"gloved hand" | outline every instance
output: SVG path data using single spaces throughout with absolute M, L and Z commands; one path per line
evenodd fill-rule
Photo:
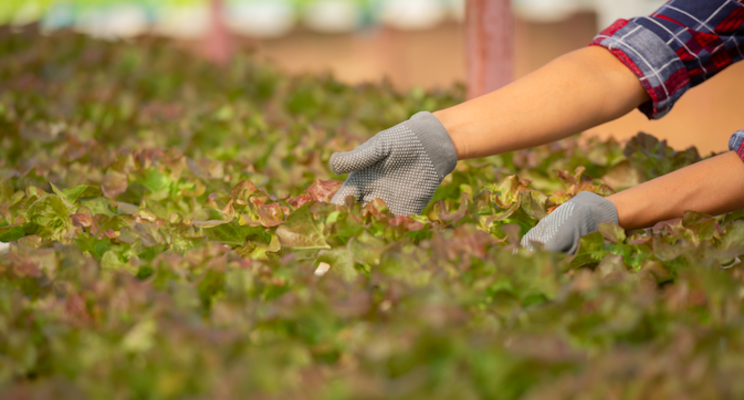
M 418 214 L 427 206 L 444 177 L 453 171 L 457 162 L 457 154 L 449 135 L 444 127 L 434 115 L 428 112 L 419 112 L 408 120 L 389 129 L 382 131 L 352 151 L 332 154 L 329 165 L 336 174 L 350 173 L 344 184 L 331 200 L 333 204 L 343 205 L 346 197 L 352 195 L 365 204 L 377 198 L 383 199 L 393 214 L 398 215 Z
M 543 219 L 522 238 L 521 245 L 533 251 L 532 242 L 543 243 L 546 250 L 573 254 L 577 251 L 579 239 L 583 236 L 599 230 L 599 224 L 606 222 L 618 223 L 617 210 L 612 202 L 592 192 L 580 192 L 575 197 L 558 207 L 549 215 Z

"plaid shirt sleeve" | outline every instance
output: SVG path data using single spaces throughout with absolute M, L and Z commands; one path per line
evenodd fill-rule
M 595 37 L 591 44 L 606 48 L 635 73 L 650 96 L 652 100 L 639 109 L 651 119 L 661 118 L 669 112 L 675 103 L 686 91 L 710 78 L 730 65 L 744 58 L 744 0 L 671 0 L 651 16 L 634 18 L 629 20 L 619 20 Z M 744 130 L 736 134 L 744 138 Z M 736 150 L 741 146 L 740 138 Z
M 744 159 L 744 129 L 733 134 L 729 142 L 729 150 L 736 151 L 740 158 Z

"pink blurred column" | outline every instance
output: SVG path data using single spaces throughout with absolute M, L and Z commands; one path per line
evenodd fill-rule
M 467 79 L 468 91 L 467 98 L 474 98 L 500 88 L 512 82 L 514 71 L 514 20 L 511 7 L 510 0 L 467 0 L 466 23 Z
M 203 51 L 205 56 L 210 60 L 219 64 L 226 64 L 230 60 L 232 53 L 232 45 L 230 33 L 224 21 L 224 4 L 222 0 L 210 0 L 209 14 L 210 22 L 209 30 L 203 44 Z

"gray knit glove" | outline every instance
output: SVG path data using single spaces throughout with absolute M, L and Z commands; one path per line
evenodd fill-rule
M 346 197 L 351 195 L 365 204 L 376 198 L 383 199 L 393 214 L 398 215 L 418 214 L 427 206 L 444 177 L 453 171 L 457 162 L 457 154 L 447 131 L 437 118 L 429 112 L 420 112 L 404 122 L 379 133 L 352 151 L 332 154 L 329 165 L 336 174 L 350 173 L 344 184 L 330 202 L 343 205 Z
M 532 242 L 544 243 L 545 249 L 556 252 L 562 252 L 574 255 L 578 247 L 578 242 L 581 237 L 599 230 L 599 224 L 606 222 L 618 223 L 618 216 L 614 204 L 605 198 L 591 192 L 580 192 L 575 197 L 558 207 L 549 215 L 543 219 L 522 238 L 521 245 L 533 251 Z

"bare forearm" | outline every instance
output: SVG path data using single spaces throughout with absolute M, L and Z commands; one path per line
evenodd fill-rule
M 622 116 L 650 99 L 634 73 L 603 48 L 589 47 L 563 56 L 535 72 L 502 89 L 447 109 L 434 113 L 450 135 L 459 159 L 477 158 L 549 143 Z M 626 229 L 636 229 L 650 226 L 660 221 L 681 217 L 685 211 L 690 210 L 716 215 L 744 208 L 744 163 L 734 151 L 704 161 L 608 197 L 617 209 L 620 225 Z
M 660 221 L 681 217 L 685 211 L 690 210 L 713 215 L 718 215 L 744 208 L 744 163 L 735 152 L 729 152 L 695 164 L 608 197 L 617 209 L 620 226 L 628 230 L 648 227 Z
M 605 49 L 597 47 L 589 47 L 562 56 L 539 70 L 499 90 L 450 108 L 434 113 L 449 132 L 460 159 L 477 158 L 535 146 L 555 141 L 624 115 L 649 99 L 635 74 Z

